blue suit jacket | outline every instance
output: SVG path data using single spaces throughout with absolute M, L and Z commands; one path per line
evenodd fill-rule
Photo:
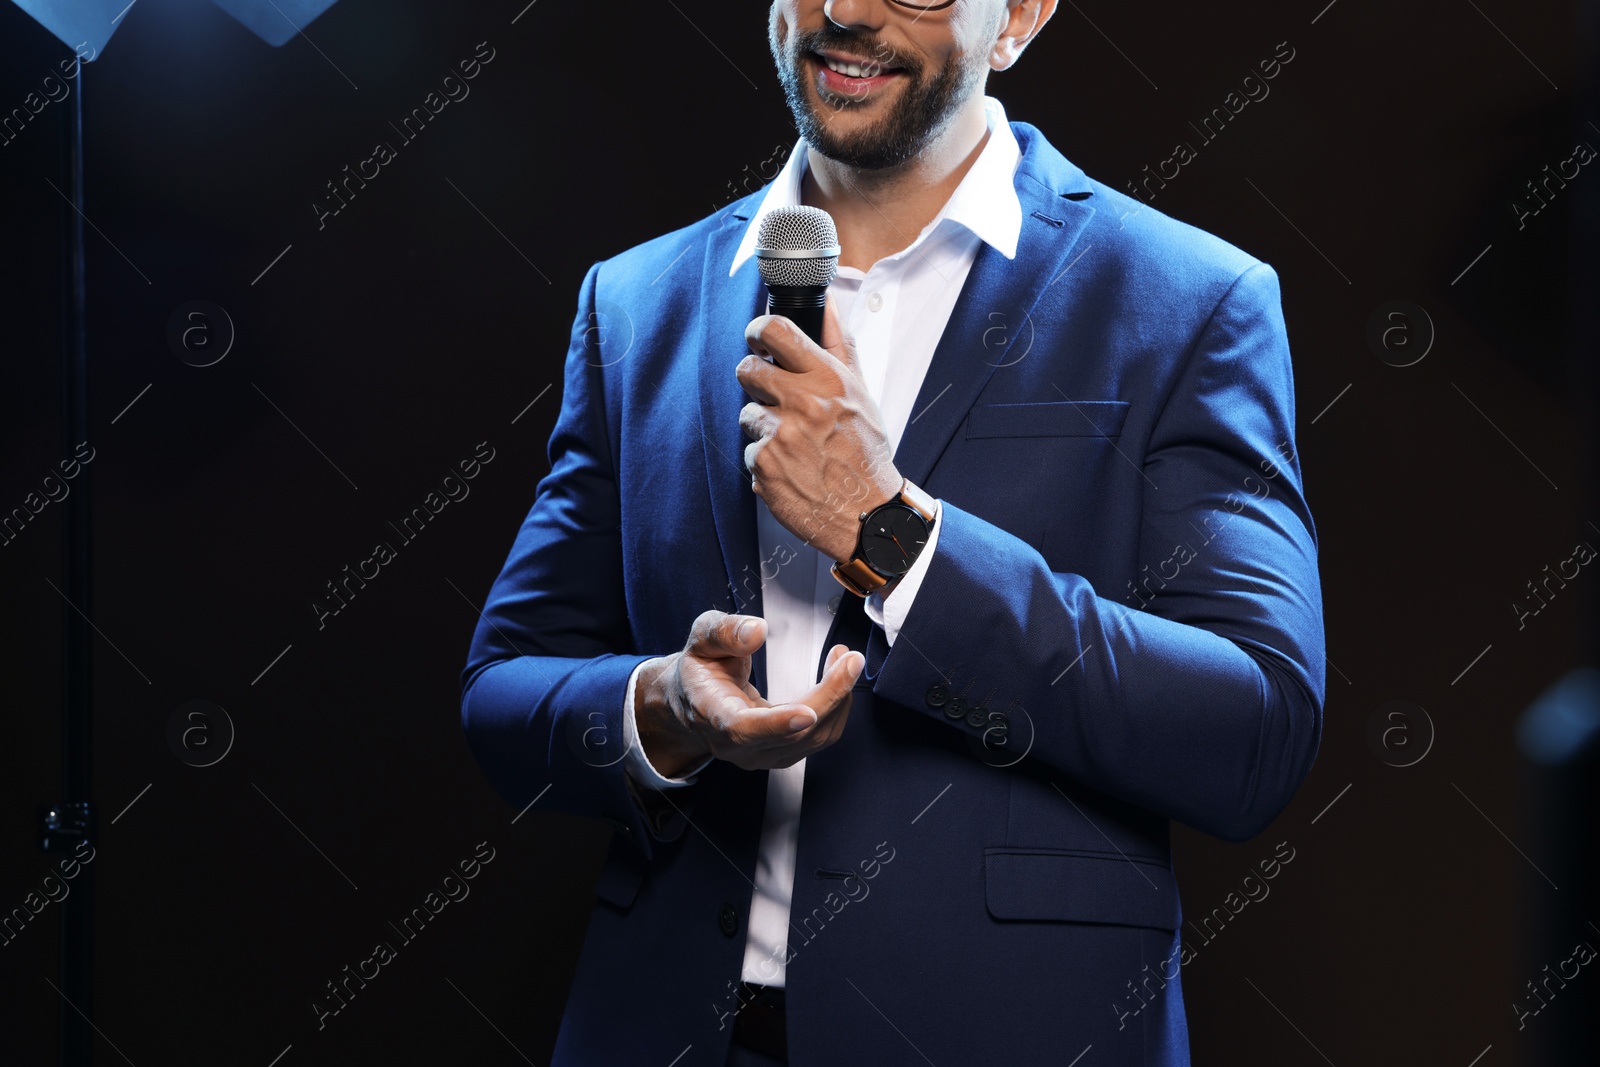
M 1015 181 L 1025 215 L 1015 261 L 982 246 L 929 368 L 894 463 L 944 504 L 937 550 L 892 651 L 874 626 L 844 736 L 807 762 L 786 971 L 793 1063 L 1061 1064 L 1093 1045 L 1096 1065 L 1188 1063 L 1179 963 L 1180 900 L 1170 861 L 1169 819 L 1236 842 L 1267 828 L 1308 773 L 1319 744 L 1325 678 L 1316 539 L 1295 451 L 1292 371 L 1275 272 L 1252 256 L 1087 178 L 1027 123 L 1011 124 L 1023 151 Z M 679 650 L 703 610 L 761 612 L 756 502 L 741 464 L 743 327 L 765 308 L 755 262 L 727 271 L 760 195 L 591 267 L 581 287 L 548 472 L 490 595 L 463 675 L 465 736 L 497 791 L 519 808 L 550 787 L 540 806 L 607 819 L 616 827 L 557 1044 L 556 1064 L 723 1065 L 733 1018 L 768 775 L 714 762 L 691 787 L 640 806 L 623 772 L 621 715 L 628 676 L 641 660 Z M 948 714 L 953 696 L 1010 717 L 1004 735 Z M 764 656 L 756 656 L 753 682 L 764 691 Z

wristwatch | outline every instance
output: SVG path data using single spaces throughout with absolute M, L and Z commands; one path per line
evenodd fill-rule
M 907 573 L 925 546 L 932 529 L 937 507 L 935 499 L 904 478 L 900 491 L 888 501 L 860 515 L 861 526 L 855 552 L 848 561 L 832 565 L 831 573 L 849 591 L 864 598 Z

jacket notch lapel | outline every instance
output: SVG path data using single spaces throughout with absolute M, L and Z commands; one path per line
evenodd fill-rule
M 1069 284 L 1071 266 L 1093 246 L 1074 251 L 1083 230 L 1096 211 L 1090 204 L 1066 198 L 1019 171 L 1018 191 L 1024 217 L 1014 261 L 987 244 L 981 245 L 932 359 L 894 457 L 896 468 L 913 482 L 923 487 L 938 459 L 997 370 L 1024 360 L 1049 326 L 1035 321 L 1031 313 L 1050 286 Z
M 743 341 L 743 327 L 765 309 L 755 260 L 746 261 L 734 276 L 727 275 L 746 220 L 731 213 L 723 217 L 722 224 L 708 239 L 701 277 L 698 367 L 699 421 L 714 523 L 726 569 L 727 587 L 719 602 L 730 603 L 732 613 L 762 616 L 756 496 L 743 463 L 744 437 L 739 425 L 739 410 L 750 400 L 735 377 L 734 367 L 748 350 Z M 760 691 L 765 689 L 764 647 L 752 660 L 752 682 Z

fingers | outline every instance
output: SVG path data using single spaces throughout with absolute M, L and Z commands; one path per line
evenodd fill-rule
M 741 456 L 745 471 L 751 476 L 751 490 L 759 497 L 763 496 L 762 486 L 756 476 L 755 467 L 760 450 L 765 441 L 753 441 L 746 446 L 742 452 Z
M 781 376 L 790 373 L 752 352 L 735 365 L 735 376 L 748 395 L 760 404 L 772 406 L 780 403 Z
M 684 694 L 692 711 L 694 728 L 714 755 L 748 766 L 747 759 L 793 739 L 794 735 L 813 726 L 818 718 L 812 709 L 792 706 L 772 707 L 746 678 L 731 678 L 723 665 L 728 659 L 718 659 L 713 652 L 688 671 L 691 675 Z M 728 616 L 716 625 L 733 627 L 736 616 Z M 761 621 L 744 617 L 748 625 Z M 688 655 L 688 663 L 697 663 L 694 655 Z
M 800 328 L 790 319 L 777 315 L 762 315 L 752 320 L 746 327 L 745 338 L 752 354 L 756 356 L 770 356 L 775 366 L 766 364 L 769 372 L 778 368 L 802 374 L 817 363 L 817 348 Z M 755 359 L 751 364 L 765 363 Z
M 830 651 L 822 679 L 815 687 L 790 705 L 810 709 L 817 713 L 819 719 L 825 721 L 843 708 L 847 714 L 851 692 L 864 667 L 865 659 L 861 653 L 848 650 L 844 645 L 836 645 Z
M 746 706 L 734 707 L 731 700 L 724 709 L 724 713 L 713 721 L 726 743 L 737 748 L 752 750 L 767 749 L 790 742 L 817 722 L 817 715 L 808 709 L 789 706 L 754 708 Z
M 865 666 L 865 655 L 859 652 L 852 653 L 846 646 L 840 645 L 840 656 L 833 669 L 841 671 L 844 675 L 841 681 L 842 692 L 828 720 L 830 731 L 824 743 L 830 744 L 843 733 L 852 704 L 852 691 Z M 824 685 L 828 682 L 828 673 L 824 672 Z
M 757 357 L 771 357 L 772 363 L 760 358 L 743 361 L 737 370 L 742 384 L 747 374 L 754 380 L 772 382 L 778 368 L 798 373 L 810 370 L 826 360 L 818 353 L 818 348 L 792 320 L 779 315 L 763 315 L 753 319 L 746 327 L 745 338 L 752 354 Z M 825 300 L 821 348 L 859 376 L 859 361 L 854 340 L 844 329 L 837 312 L 835 301 L 830 293 Z
M 775 433 L 779 424 L 779 417 L 774 409 L 760 402 L 747 403 L 740 411 L 739 422 L 744 434 L 753 441 L 758 441 L 771 434 Z
M 822 681 L 807 696 L 805 701 L 747 710 L 726 726 L 722 739 L 731 745 L 716 754 L 747 769 L 786 768 L 830 746 L 843 735 L 851 705 L 851 689 L 865 663 L 863 656 L 838 643 L 828 653 Z
M 746 679 L 729 678 L 722 667 L 698 668 L 686 694 L 699 724 L 697 728 L 713 754 L 747 769 L 788 767 L 835 742 L 842 734 L 849 714 L 851 690 L 864 667 L 864 656 L 837 643 L 828 651 L 822 680 L 799 700 L 773 706 Z M 759 648 L 765 636 L 765 621 L 758 617 L 728 614 L 710 609 L 696 619 L 685 653 L 709 660 L 747 657 Z
M 691 688 L 688 699 L 695 709 L 696 729 L 713 755 L 747 769 L 785 765 L 782 754 L 817 724 L 818 716 L 812 709 L 791 704 L 772 706 L 747 685 L 735 687 L 720 679 L 705 680 Z
M 735 376 L 750 397 L 759 404 L 770 407 L 781 406 L 785 391 L 792 391 L 793 379 L 787 376 L 822 369 L 833 370 L 835 377 L 842 367 L 855 377 L 861 376 L 854 340 L 844 330 L 839 320 L 835 303 L 830 294 L 825 301 L 821 349 L 791 319 L 776 315 L 758 316 L 747 325 L 745 335 L 751 353 L 735 366 Z
M 850 689 L 846 690 L 844 696 L 822 720 L 822 725 L 815 733 L 822 747 L 832 744 L 844 731 L 852 704 L 853 681 Z M 824 680 L 828 678 L 828 672 L 834 670 L 847 670 L 848 665 L 836 666 L 842 658 L 849 653 L 848 647 L 842 644 L 837 644 L 830 650 L 824 674 Z M 860 679 L 858 673 L 854 679 Z
M 705 658 L 747 658 L 760 648 L 766 636 L 766 623 L 761 617 L 724 613 L 711 608 L 696 618 L 685 648 L 685 652 Z

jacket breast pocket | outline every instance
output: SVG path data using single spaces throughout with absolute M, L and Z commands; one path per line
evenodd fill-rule
M 1129 401 L 1109 400 L 1057 401 L 975 405 L 969 412 L 965 432 L 965 438 L 1030 437 L 1068 436 L 1114 438 L 1120 434 L 1130 406 Z
M 1180 911 L 1177 882 L 1168 865 L 1154 860 L 1077 850 L 1009 847 L 985 848 L 985 887 L 987 910 L 995 919 L 1115 924 L 1175 931 L 1179 927 Z

